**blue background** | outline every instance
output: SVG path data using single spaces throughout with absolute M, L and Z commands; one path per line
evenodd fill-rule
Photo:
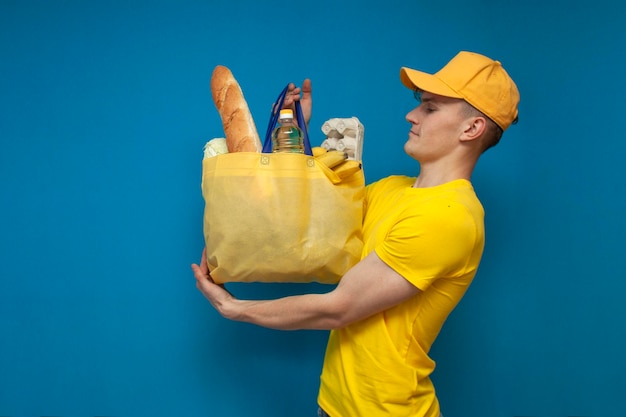
M 356 1 L 258 2 L 250 0 L 196 1 L 0 1 L 0 416 L 313 416 L 327 332 L 315 331 L 279 332 L 222 320 L 196 290 L 189 265 L 199 260 L 202 247 L 201 159 L 203 143 L 224 133 L 210 97 L 209 78 L 215 64 L 229 65 L 241 85 L 260 130 L 264 132 L 271 103 L 286 83 L 312 77 L 315 103 L 311 131 L 313 144 L 322 142 L 321 124 L 329 118 L 357 116 L 366 127 L 364 161 L 368 183 L 393 173 L 416 175 L 418 167 L 401 149 L 410 128 L 403 117 L 416 103 L 398 78 L 401 65 L 435 72 L 460 50 L 477 51 L 501 60 L 521 89 L 520 123 L 506 132 L 500 145 L 485 154 L 472 179 L 486 209 L 487 244 L 480 272 L 461 304 L 451 316 L 431 353 L 438 364 L 434 378 L 446 416 L 623 416 L 626 371 L 625 276 L 626 197 L 624 192 L 626 60 L 624 56 L 626 9 L 621 1 L 424 1 L 390 0 L 373 4 Z M 238 284 L 230 287 L 240 297 L 273 297 L 305 291 L 327 291 L 323 285 Z

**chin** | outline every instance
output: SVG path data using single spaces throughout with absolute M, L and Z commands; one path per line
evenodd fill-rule
M 410 141 L 409 141 L 405 143 L 404 148 L 405 153 L 412 158 L 418 161 L 419 161 L 419 152 L 418 148 L 415 144 Z
M 404 150 L 406 154 L 412 155 L 415 151 L 415 144 L 409 139 L 404 145 Z

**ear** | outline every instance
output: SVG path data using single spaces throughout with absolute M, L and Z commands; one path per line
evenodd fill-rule
M 463 130 L 461 134 L 460 140 L 463 142 L 475 140 L 479 138 L 483 135 L 486 130 L 487 126 L 487 122 L 485 117 L 480 116 L 468 118 L 463 125 Z

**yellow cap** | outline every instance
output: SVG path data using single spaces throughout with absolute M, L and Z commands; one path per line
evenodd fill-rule
M 435 74 L 430 74 L 405 67 L 401 68 L 400 77 L 403 84 L 410 89 L 417 89 L 443 96 L 463 99 L 488 117 L 504 130 L 517 121 L 520 96 L 516 85 L 499 62 L 477 53 L 462 51 L 455 56 L 451 61 Z
M 291 109 L 281 109 L 280 112 L 279 117 L 280 119 L 287 118 L 293 118 L 293 110 Z

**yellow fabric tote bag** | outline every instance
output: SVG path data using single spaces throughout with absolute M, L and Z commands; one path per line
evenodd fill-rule
M 203 160 L 202 191 L 205 202 L 204 226 L 207 260 L 211 276 L 216 283 L 239 282 L 309 282 L 336 283 L 348 269 L 360 260 L 363 243 L 361 231 L 363 215 L 364 177 L 362 169 L 342 180 L 331 170 L 311 156 L 310 144 L 304 128 L 305 154 L 283 153 L 265 153 L 249 152 L 222 154 Z M 273 110 L 264 145 L 271 143 L 271 134 L 277 118 Z M 297 102 L 296 111 L 300 127 L 305 125 Z M 286 88 L 273 108 L 281 109 Z

